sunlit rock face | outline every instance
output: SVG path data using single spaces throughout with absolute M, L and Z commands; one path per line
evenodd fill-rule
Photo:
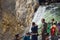
M 30 26 L 32 19 L 34 15 L 35 9 L 39 7 L 37 6 L 39 6 L 37 1 L 35 0 L 17 0 L 16 3 L 16 10 L 15 8 L 16 12 L 16 18 L 17 20 L 20 25 L 21 26 L 25 28 L 28 26 Z
M 1 14 L 0 19 L 1 19 L 0 22 L 0 40 L 12 40 L 12 39 L 16 32 L 17 23 L 16 23 L 15 10 L 15 0 L 0 0 L 0 16 Z
M 0 23 L 0 40 L 13 40 L 14 39 L 14 35 L 18 33 L 21 35 L 24 31 L 26 28 L 27 26 L 28 28 L 31 23 L 32 19 L 34 15 L 35 8 L 38 8 L 39 5 L 36 5 L 39 3 L 35 0 L 0 0 L 0 16 L 1 14 L 0 18 L 1 16 L 0 20 L 1 18 Z

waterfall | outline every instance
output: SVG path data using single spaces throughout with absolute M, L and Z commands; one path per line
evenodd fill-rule
M 44 6 L 40 6 L 35 14 L 33 19 L 32 22 L 36 22 L 36 24 L 40 24 L 38 22 L 42 21 L 39 19 L 43 18 L 45 10 L 46 10 L 46 7 Z
M 52 17 L 53 18 L 57 21 L 60 21 L 59 17 L 60 19 L 60 8 L 59 4 L 53 4 L 53 5 L 41 6 L 40 6 L 36 12 L 35 11 L 34 17 L 32 21 L 33 22 L 35 22 L 38 26 L 39 28 L 40 26 L 42 17 L 43 18 L 45 18 L 47 23 L 51 21 Z M 31 26 L 29 31 L 31 32 Z M 39 40 L 40 40 L 41 37 L 39 37 Z M 41 31 L 40 30 L 40 32 L 41 32 Z
M 55 18 L 56 21 L 59 21 L 60 19 L 59 18 L 60 16 L 59 17 L 58 14 L 60 15 L 60 13 L 59 13 L 60 11 L 56 11 L 57 10 L 59 10 L 60 6 L 57 6 L 60 4 L 52 4 L 50 5 L 44 6 L 40 6 L 36 12 L 35 11 L 34 17 L 32 21 L 33 22 L 35 22 L 40 28 L 41 19 L 44 18 L 46 19 L 46 23 L 47 22 L 51 21 L 52 18 Z M 31 26 L 29 31 L 31 32 Z
M 35 12 L 34 17 L 33 19 L 32 22 L 34 22 L 38 25 L 41 23 L 41 20 L 42 18 L 45 18 L 47 22 L 50 21 L 52 18 L 55 18 L 56 19 L 56 21 L 59 21 L 59 20 L 57 20 L 57 18 L 54 17 L 58 16 L 59 13 L 59 17 L 58 18 L 60 17 L 60 13 L 59 12 L 60 12 L 60 9 L 59 8 L 60 8 L 60 6 L 58 6 L 58 4 L 55 4 L 55 5 L 40 6 L 37 11 Z M 49 19 L 50 18 L 50 20 Z M 59 10 L 59 11 L 58 10 Z

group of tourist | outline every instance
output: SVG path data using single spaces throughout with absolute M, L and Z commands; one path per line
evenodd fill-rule
M 54 18 L 50 21 L 52 22 L 47 23 L 44 18 L 41 19 L 42 25 L 40 29 L 42 29 L 42 31 L 40 35 L 42 35 L 42 39 L 40 40 L 49 40 L 49 36 L 51 36 L 50 39 L 53 40 L 58 40 L 58 36 L 60 33 L 60 22 L 56 23 L 58 22 L 54 20 Z M 31 32 L 26 33 L 26 34 L 23 38 L 23 40 L 38 40 L 38 35 L 39 37 L 38 31 L 39 27 L 38 29 L 38 24 L 37 26 L 35 22 L 32 22 L 32 25 Z

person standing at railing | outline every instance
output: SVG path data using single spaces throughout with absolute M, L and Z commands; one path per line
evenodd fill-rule
M 60 22 L 58 22 L 57 25 L 58 31 L 58 35 L 60 35 Z
M 41 20 L 42 24 L 42 40 L 45 40 L 47 32 L 47 23 L 46 23 L 44 18 Z
M 51 21 L 51 40 L 58 40 L 58 34 L 57 36 L 58 32 L 57 23 L 58 22 L 54 20 L 54 17 Z
M 31 40 L 38 40 L 38 26 L 34 23 L 36 22 L 32 22 L 32 26 L 31 31 L 32 31 L 31 34 L 32 36 L 31 35 Z

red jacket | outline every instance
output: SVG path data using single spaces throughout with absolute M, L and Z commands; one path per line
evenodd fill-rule
M 57 28 L 53 27 L 51 29 L 51 34 L 52 36 L 55 35 L 55 31 L 56 29 Z

